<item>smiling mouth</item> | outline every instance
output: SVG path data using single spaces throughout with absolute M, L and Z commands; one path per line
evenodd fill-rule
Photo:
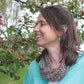
M 42 35 L 37 35 L 37 39 L 38 39 L 42 38 Z

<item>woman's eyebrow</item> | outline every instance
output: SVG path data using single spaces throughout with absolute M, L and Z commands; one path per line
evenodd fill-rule
M 40 23 L 45 23 L 45 21 L 41 20 L 36 21 Z

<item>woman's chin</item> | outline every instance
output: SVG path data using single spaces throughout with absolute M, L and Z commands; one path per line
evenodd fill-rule
M 41 47 L 43 47 L 43 45 L 41 43 L 37 42 L 37 45 Z
M 38 46 L 43 46 L 41 44 L 37 43 Z

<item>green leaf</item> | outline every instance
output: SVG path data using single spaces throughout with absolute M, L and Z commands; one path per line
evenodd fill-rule
M 5 67 L 4 66 L 0 66 L 0 71 L 1 71 L 6 73 L 7 71 Z

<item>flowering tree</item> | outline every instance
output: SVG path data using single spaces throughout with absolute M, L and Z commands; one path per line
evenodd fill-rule
M 41 48 L 39 48 L 36 44 L 36 38 L 34 33 L 32 31 L 31 33 L 29 28 L 31 28 L 35 26 L 34 23 L 35 22 L 30 19 L 32 17 L 27 14 L 26 13 L 23 17 L 23 20 L 25 21 L 23 21 L 19 19 L 18 20 L 18 24 L 16 26 L 12 25 L 8 28 L 2 30 L 1 28 L 0 34 L 4 36 L 3 37 L 1 36 L 0 39 L 1 37 L 0 42 L 0 71 L 6 74 L 8 74 L 9 73 L 11 77 L 14 77 L 14 79 L 19 79 L 20 77 L 16 74 L 18 70 L 21 66 L 24 67 L 26 63 L 28 64 L 39 55 L 40 50 L 41 52 Z M 3 24 L 1 24 L 1 26 L 3 25 L 3 27 L 2 28 L 6 27 Z M 32 25 L 31 27 L 29 26 Z M 23 31 L 24 29 L 24 33 Z

